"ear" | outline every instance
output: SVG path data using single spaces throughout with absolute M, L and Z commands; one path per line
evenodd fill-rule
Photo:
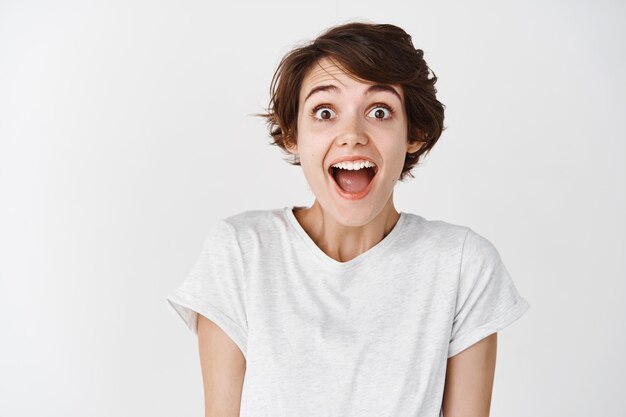
M 296 141 L 292 140 L 291 138 L 285 137 L 283 142 L 285 147 L 288 152 L 294 155 L 298 155 L 297 145 Z
M 414 153 L 416 152 L 424 146 L 425 146 L 427 142 L 423 141 L 412 141 L 414 142 L 409 142 L 407 148 L 407 153 Z

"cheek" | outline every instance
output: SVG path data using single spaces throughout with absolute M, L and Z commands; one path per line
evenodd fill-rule
M 299 136 L 298 146 L 300 163 L 301 163 L 302 169 L 306 172 L 314 171 L 319 166 L 322 164 L 321 150 L 316 147 L 314 140 L 310 140 L 310 137 Z
M 407 148 L 406 138 L 397 137 L 392 140 L 387 141 L 386 144 L 387 145 L 383 151 L 389 160 L 387 162 L 394 164 L 403 164 L 408 147 Z
M 299 149 L 301 154 L 301 158 L 305 158 L 308 160 L 313 160 L 317 158 L 321 158 L 324 154 L 324 150 L 328 143 L 325 139 L 325 135 L 317 133 L 309 129 L 305 125 L 304 129 L 299 132 L 298 137 Z

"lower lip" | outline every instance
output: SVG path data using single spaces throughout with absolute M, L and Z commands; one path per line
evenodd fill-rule
M 377 173 L 376 173 L 369 183 L 367 187 L 362 191 L 358 193 L 349 193 L 340 188 L 334 179 L 334 177 L 330 173 L 331 180 L 333 184 L 335 189 L 339 195 L 346 199 L 351 200 L 358 200 L 363 198 L 369 193 L 373 186 L 374 181 L 376 177 Z

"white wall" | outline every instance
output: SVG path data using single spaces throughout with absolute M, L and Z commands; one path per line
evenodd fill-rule
M 626 341 L 626 260 L 625 135 L 620 123 L 626 120 L 626 5 L 618 1 L 440 2 L 347 1 L 285 2 L 112 1 L 74 2 L 59 0 L 54 2 L 0 1 L 0 416 L 139 416 L 203 415 L 201 378 L 195 337 L 166 307 L 165 296 L 181 283 L 198 255 L 205 232 L 218 219 L 244 210 L 310 204 L 313 200 L 299 169 L 281 161 L 279 149 L 269 146 L 263 121 L 249 115 L 263 110 L 267 103 L 269 82 L 278 61 L 296 42 L 309 39 L 331 25 L 357 19 L 398 24 L 410 33 L 439 78 L 439 99 L 447 105 L 445 133 L 412 180 L 398 186 L 396 200 L 398 209 L 471 227 L 495 243 L 521 294 L 532 304 L 527 314 L 500 334 L 492 416 L 518 417 L 622 415 Z

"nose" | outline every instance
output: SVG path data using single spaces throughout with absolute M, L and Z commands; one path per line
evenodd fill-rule
M 335 142 L 336 146 L 347 146 L 352 147 L 359 144 L 364 145 L 368 144 L 368 139 L 364 124 L 364 121 L 355 114 L 350 115 L 344 115 L 343 122 L 337 135 Z

